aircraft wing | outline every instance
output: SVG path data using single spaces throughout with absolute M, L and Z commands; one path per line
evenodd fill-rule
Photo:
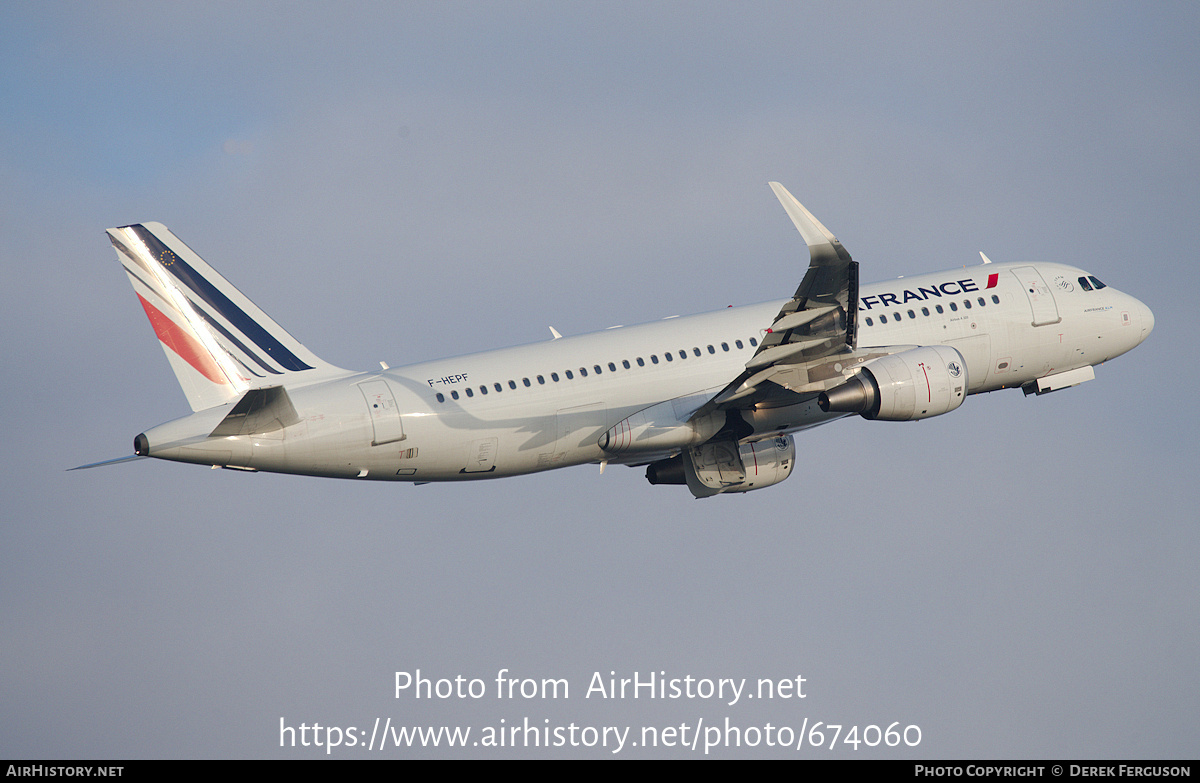
M 835 377 L 841 382 L 841 373 L 832 369 L 837 357 L 852 353 L 856 347 L 856 318 L 858 298 L 858 266 L 838 240 L 797 200 L 779 183 L 771 181 L 770 186 L 808 246 L 810 264 L 794 295 L 779 311 L 743 372 L 694 414 L 692 419 L 720 409 L 748 407 L 766 399 L 820 391 Z

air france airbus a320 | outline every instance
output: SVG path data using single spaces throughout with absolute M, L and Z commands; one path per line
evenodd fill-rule
M 871 420 L 912 421 L 952 412 L 970 395 L 1014 386 L 1038 395 L 1092 380 L 1094 366 L 1133 349 L 1149 335 L 1155 322 L 1149 307 L 1075 267 L 1046 262 L 993 263 L 859 287 L 857 266 L 840 242 L 777 182 L 770 185 L 809 248 L 810 264 L 792 298 L 571 337 L 374 372 L 344 371 L 317 358 L 159 223 L 110 228 L 107 233 L 194 412 L 135 436 L 134 455 L 241 470 L 418 483 L 506 477 L 585 463 L 644 466 L 650 484 L 685 484 L 695 497 L 752 491 L 778 483 L 791 474 L 797 453 L 792 433 L 855 413 Z

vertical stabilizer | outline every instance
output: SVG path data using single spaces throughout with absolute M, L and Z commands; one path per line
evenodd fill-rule
M 241 397 L 248 389 L 279 385 L 292 376 L 302 376 L 306 382 L 340 370 L 320 360 L 248 299 L 160 223 L 148 223 L 108 229 L 109 236 L 193 411 L 230 403 Z

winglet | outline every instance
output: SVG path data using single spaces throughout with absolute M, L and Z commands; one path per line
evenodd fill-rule
M 781 376 L 785 372 L 804 372 L 820 363 L 834 364 L 837 356 L 857 346 L 858 265 L 833 234 L 826 228 L 778 182 L 769 182 L 770 186 L 809 248 L 810 263 L 792 299 L 785 302 L 769 328 L 765 330 L 758 348 L 742 372 L 719 393 L 694 412 L 689 420 L 694 421 L 721 407 L 745 407 L 763 399 L 762 385 Z
M 770 186 L 791 220 L 809 247 L 811 258 L 814 262 L 830 260 L 845 260 L 849 258 L 838 239 L 830 232 L 788 191 L 779 182 L 769 182 Z

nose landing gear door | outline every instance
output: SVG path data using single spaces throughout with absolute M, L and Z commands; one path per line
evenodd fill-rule
M 405 440 L 399 409 L 392 391 L 385 380 L 375 380 L 358 384 L 360 390 L 364 397 L 373 428 L 372 446 Z

